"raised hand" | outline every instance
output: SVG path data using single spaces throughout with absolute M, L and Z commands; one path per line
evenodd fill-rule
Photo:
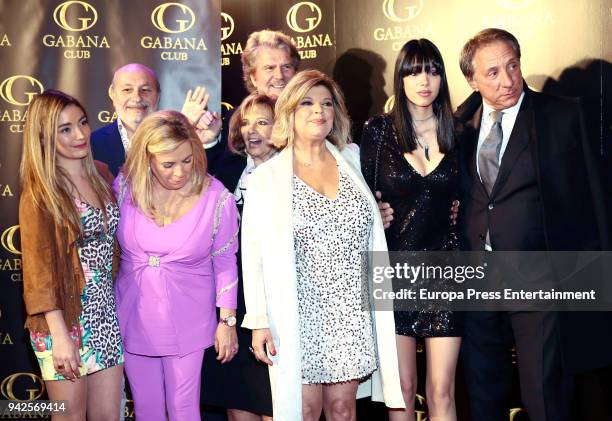
M 197 86 L 193 91 L 191 89 L 187 92 L 185 100 L 183 105 L 181 111 L 188 119 L 192 125 L 197 126 L 201 118 L 205 113 L 207 108 L 208 102 L 210 96 L 207 92 L 205 87 L 201 86 Z

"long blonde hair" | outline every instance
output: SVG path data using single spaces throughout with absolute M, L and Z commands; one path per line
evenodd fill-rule
M 350 121 L 342 92 L 334 81 L 322 72 L 312 69 L 299 72 L 294 76 L 283 90 L 275 105 L 275 122 L 271 138 L 271 144 L 278 149 L 292 144 L 295 136 L 294 129 L 294 113 L 299 103 L 306 95 L 309 90 L 315 86 L 323 86 L 327 88 L 332 96 L 334 112 L 333 126 L 326 138 L 341 151 L 346 144 L 351 142 L 350 127 Z
M 64 169 L 57 165 L 56 156 L 57 152 L 56 139 L 60 114 L 68 105 L 74 105 L 80 108 L 87 117 L 84 107 L 75 98 L 60 91 L 49 89 L 34 97 L 28 107 L 23 136 L 20 172 L 21 194 L 30 196 L 38 207 L 48 212 L 57 227 L 67 226 L 69 233 L 76 236 L 82 234 L 80 216 L 75 205 L 71 191 L 77 190 Z M 101 204 L 114 200 L 110 188 L 97 171 L 90 149 L 86 157 L 82 160 L 84 168 L 91 186 Z
M 183 142 L 188 142 L 192 145 L 193 167 L 191 175 L 191 189 L 190 194 L 200 194 L 206 179 L 207 160 L 204 148 L 193 127 L 185 116 L 179 112 L 171 110 L 162 110 L 153 113 L 146 117 L 141 123 L 134 134 L 123 171 L 127 183 L 131 188 L 131 198 L 135 205 L 145 214 L 155 218 L 157 214 L 153 200 L 153 190 L 154 176 L 150 168 L 152 157 L 157 154 L 175 151 Z

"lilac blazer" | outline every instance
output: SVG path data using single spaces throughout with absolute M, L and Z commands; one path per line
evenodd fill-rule
M 211 178 L 210 186 L 196 205 L 186 214 L 170 225 L 161 227 L 140 212 L 132 202 L 129 186 L 125 186 L 123 194 L 119 192 L 120 176 L 115 182 L 117 197 L 124 196 L 120 208 L 121 215 L 117 235 L 122 250 L 120 268 L 116 283 L 117 308 L 120 328 L 126 350 L 131 353 L 150 356 L 183 355 L 212 346 L 218 322 L 215 307 L 236 308 L 238 282 L 236 256 L 238 245 L 238 214 L 233 197 L 218 180 Z

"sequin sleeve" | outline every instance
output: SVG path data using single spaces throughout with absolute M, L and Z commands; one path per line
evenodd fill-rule
M 379 172 L 381 148 L 382 144 L 385 140 L 385 116 L 378 116 L 367 121 L 364 127 L 361 142 L 360 151 L 361 169 L 365 180 L 373 193 L 377 190 L 380 190 L 377 179 L 380 175 Z
M 238 277 L 236 255 L 238 248 L 238 212 L 232 195 L 226 190 L 224 190 L 216 206 L 213 218 L 213 248 L 212 259 L 215 279 L 216 297 L 216 305 L 220 308 L 236 309 L 237 305 Z
M 365 180 L 372 191 L 375 192 L 374 179 L 376 163 L 376 156 L 377 148 L 376 144 L 377 140 L 369 120 L 364 126 L 362 135 L 360 152 L 361 170 Z

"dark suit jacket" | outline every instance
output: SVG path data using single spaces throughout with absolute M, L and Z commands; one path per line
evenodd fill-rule
M 107 164 L 112 174 L 116 177 L 121 167 L 125 162 L 126 154 L 121 139 L 117 124 L 117 119 L 114 122 L 106 126 L 104 126 L 94 131 L 91 136 L 91 141 L 92 151 L 94 159 L 103 162 Z
M 233 114 L 234 110 L 230 110 L 224 118 L 220 141 L 214 146 L 206 150 L 208 165 L 208 173 L 212 175 L 224 184 L 230 193 L 234 193 L 240 177 L 246 165 L 246 157 L 232 153 L 229 149 L 228 144 L 228 134 L 229 122 Z
M 482 249 L 482 236 L 486 231 L 486 224 L 478 223 L 482 216 L 482 209 L 492 205 L 496 207 L 495 216 L 497 223 L 490 234 L 498 240 L 497 250 L 507 250 L 517 246 L 503 240 L 529 238 L 527 234 L 521 237 L 516 232 L 529 229 L 530 224 L 522 211 L 524 204 L 508 193 L 512 183 L 512 172 L 525 170 L 517 165 L 519 156 L 529 149 L 537 183 L 541 214 L 532 216 L 542 221 L 545 251 L 610 250 L 610 228 L 605 205 L 599 161 L 594 152 L 596 141 L 586 137 L 580 106 L 577 100 L 559 98 L 531 91 L 525 85 L 525 95 L 500 166 L 498 178 L 489 197 L 483 188 L 476 169 L 476 150 L 482 113 L 482 98 L 479 93 L 472 94 L 456 111 L 457 143 L 460 155 L 462 200 L 459 222 L 463 245 L 469 249 Z M 572 319 L 572 323 L 561 324 L 566 340 L 568 361 L 576 371 L 612 363 L 612 339 L 600 329 L 612 329 L 610 314 L 599 313 L 582 321 L 566 312 L 564 319 Z M 582 351 L 591 346 L 595 348 L 596 342 L 599 348 L 587 356 Z M 589 336 L 598 341 L 591 344 L 583 340 Z M 519 244 L 518 251 L 525 244 Z M 496 201 L 500 201 L 498 209 Z

